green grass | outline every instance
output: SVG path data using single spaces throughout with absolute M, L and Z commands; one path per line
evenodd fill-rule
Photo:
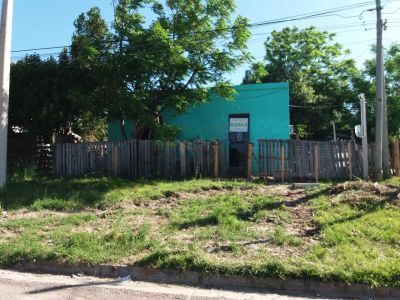
M 368 195 L 362 190 L 350 190 L 338 195 L 329 192 L 333 184 L 323 184 L 320 188 L 306 191 L 307 199 L 292 204 L 282 195 L 268 194 L 269 188 L 262 183 L 208 179 L 180 181 L 134 181 L 111 178 L 55 179 L 23 175 L 12 179 L 7 188 L 0 193 L 0 202 L 8 217 L 0 217 L 0 264 L 10 266 L 23 262 L 41 262 L 139 265 L 197 271 L 219 274 L 234 274 L 254 276 L 270 276 L 282 278 L 306 278 L 367 284 L 373 286 L 400 286 L 400 209 L 395 192 L 382 195 Z M 304 235 L 294 234 L 298 226 L 313 226 L 313 230 Z M 382 183 L 400 188 L 400 180 L 396 178 Z M 192 193 L 190 199 L 184 198 L 177 201 L 180 192 Z M 136 204 L 123 209 L 118 208 L 119 202 Z M 299 224 L 299 208 L 304 214 L 305 221 Z M 172 204 L 163 198 L 174 197 Z M 364 197 L 354 202 L 352 197 Z
M 182 192 L 190 192 L 194 193 L 207 190 L 215 190 L 240 188 L 245 189 L 254 186 L 253 184 L 245 181 L 225 181 L 204 179 L 200 180 L 172 181 L 144 181 L 102 177 L 90 177 L 77 179 L 22 176 L 18 176 L 12 178 L 8 183 L 7 188 L 0 192 L 0 207 L 7 210 L 25 208 L 36 211 L 46 209 L 60 211 L 74 211 L 89 207 L 96 208 L 102 208 L 125 201 L 135 204 L 160 198 L 174 196 L 175 193 Z

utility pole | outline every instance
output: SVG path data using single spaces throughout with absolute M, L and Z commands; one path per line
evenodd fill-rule
M 13 14 L 13 0 L 3 0 L 2 5 L 0 32 L 0 189 L 4 187 L 6 183 L 7 159 L 7 149 L 8 127 L 8 115 L 9 97 L 10 75 L 11 53 L 12 16 Z
M 362 147 L 363 167 L 363 178 L 367 180 L 369 176 L 369 172 L 368 167 L 369 169 L 368 158 L 368 143 L 367 130 L 366 109 L 365 95 L 363 94 L 359 94 L 360 104 L 361 121 L 362 141 Z
M 382 140 L 383 138 L 382 145 L 382 154 L 383 178 L 386 179 L 390 177 L 391 176 L 391 172 L 390 153 L 389 148 L 388 127 L 388 115 L 387 104 L 386 85 L 386 81 L 384 76 L 383 81 L 383 131 Z
M 383 57 L 382 50 L 382 37 L 383 25 L 381 13 L 382 8 L 380 0 L 376 0 L 377 27 L 377 33 L 376 56 L 376 99 L 377 97 L 376 106 L 376 128 L 375 145 L 375 149 L 374 166 L 375 164 L 374 177 L 378 180 L 382 180 L 383 176 L 382 154 L 383 146 L 383 121 L 384 109 L 383 104 L 384 94 L 383 89 L 384 79 Z

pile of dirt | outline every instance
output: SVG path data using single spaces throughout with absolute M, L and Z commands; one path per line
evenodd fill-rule
M 348 181 L 350 182 L 345 182 L 341 184 L 336 185 L 332 188 L 329 190 L 330 194 L 337 194 L 335 195 L 342 193 L 346 191 L 361 191 L 375 194 L 376 195 L 384 195 L 393 193 L 397 191 L 395 187 L 382 184 L 375 182 L 376 183 L 371 182 L 359 181 Z
M 331 197 L 332 204 L 346 203 L 353 206 L 359 206 L 357 207 L 373 204 L 379 205 L 388 202 L 395 202 L 398 196 L 399 192 L 398 187 L 377 183 L 361 181 L 353 181 L 336 185 L 329 190 L 330 194 L 335 196 Z

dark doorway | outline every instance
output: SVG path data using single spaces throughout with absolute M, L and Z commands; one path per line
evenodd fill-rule
M 250 125 L 249 114 L 231 114 L 228 121 L 229 131 L 229 172 L 230 176 L 245 176 L 245 172 L 247 163 L 247 153 L 248 145 L 250 138 Z

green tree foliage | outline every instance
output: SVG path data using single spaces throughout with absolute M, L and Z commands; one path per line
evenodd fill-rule
M 400 111 L 400 44 L 396 43 L 385 50 L 385 87 L 388 109 L 388 128 L 389 136 L 400 138 L 400 117 L 399 119 Z M 375 84 L 376 80 L 376 59 L 366 60 L 363 75 L 363 79 L 360 83 L 367 92 L 368 94 L 368 98 L 372 100 L 369 105 L 371 112 L 369 115 L 370 128 L 375 127 L 375 108 L 376 88 Z M 375 52 L 375 48 L 373 47 L 373 52 Z
M 17 126 L 25 130 L 32 136 L 40 136 L 46 141 L 50 142 L 54 136 L 65 136 L 72 132 L 81 136 L 86 140 L 97 140 L 106 138 L 106 120 L 103 114 L 99 114 L 98 106 L 91 100 L 91 91 L 95 88 L 88 86 L 88 81 L 84 71 L 64 50 L 57 59 L 51 58 L 43 60 L 37 55 L 30 55 L 12 65 L 11 70 L 10 95 L 9 122 L 11 126 Z
M 280 31 L 273 31 L 271 36 L 265 42 L 266 53 L 264 62 L 255 63 L 251 69 L 246 74 L 243 83 L 271 82 L 288 81 L 290 86 L 291 122 L 295 126 L 296 132 L 303 136 L 318 138 L 323 138 L 330 129 L 332 120 L 338 124 L 338 131 L 343 131 L 349 135 L 355 117 L 353 104 L 357 101 L 357 95 L 353 83 L 359 76 L 354 60 L 345 57 L 350 53 L 344 50 L 340 44 L 334 42 L 334 35 L 327 32 L 321 32 L 312 27 L 301 30 L 287 27 Z
M 247 20 L 241 17 L 231 18 L 235 8 L 234 0 L 195 0 L 185 1 L 181 0 L 161 2 L 140 0 L 121 0 L 115 8 L 115 18 L 112 32 L 102 25 L 92 25 L 98 22 L 102 23 L 98 12 L 81 15 L 75 23 L 76 29 L 73 39 L 78 46 L 74 48 L 73 53 L 89 70 L 96 70 L 95 74 L 101 73 L 104 82 L 100 82 L 94 94 L 104 101 L 108 118 L 116 118 L 121 120 L 125 117 L 135 120 L 136 138 L 151 138 L 155 132 L 160 132 L 161 113 L 167 109 L 180 113 L 198 102 L 207 101 L 209 87 L 214 87 L 219 94 L 227 97 L 232 96 L 234 91 L 230 83 L 223 77 L 249 58 L 246 42 L 250 35 L 247 29 Z M 142 13 L 143 9 L 152 10 L 153 20 L 147 23 Z M 100 44 L 108 47 L 99 48 Z M 121 121 L 121 129 L 124 129 Z

